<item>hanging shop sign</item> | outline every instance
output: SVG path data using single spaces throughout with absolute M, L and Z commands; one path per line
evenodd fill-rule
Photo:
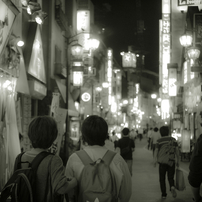
M 176 86 L 177 78 L 177 70 L 178 66 L 177 63 L 169 63 L 168 66 L 169 83 L 169 96 L 176 96 L 177 94 L 177 84 Z
M 91 95 L 88 93 L 86 92 L 81 95 L 81 99 L 85 102 L 87 102 L 91 99 Z
M 201 33 L 202 27 L 202 13 L 195 13 L 194 15 L 193 24 L 194 22 L 193 27 L 194 31 L 195 29 L 194 35 L 195 33 L 195 44 L 197 44 L 201 45 L 202 37 Z
M 178 6 L 186 6 L 197 5 L 195 6 L 199 5 L 202 5 L 202 1 L 200 0 L 178 0 Z
M 167 65 L 170 61 L 170 14 L 163 14 L 162 27 L 162 60 L 162 76 L 163 80 L 162 83 L 163 93 L 166 94 L 168 93 L 168 72 Z
M 37 29 L 35 37 L 33 44 L 30 61 L 29 63 L 28 72 L 30 74 L 39 80 L 44 83 L 46 83 L 46 78 L 44 62 L 43 52 L 42 41 L 41 33 L 40 28 L 41 27 L 37 26 Z
M 127 70 L 128 69 L 133 68 L 131 69 L 136 68 L 136 55 L 134 53 L 130 52 L 125 53 L 125 52 L 120 53 L 122 54 L 122 64 L 123 68 Z
M 35 80 L 30 80 L 29 82 L 30 94 L 31 96 L 36 98 L 40 100 L 41 100 L 46 96 L 47 92 L 47 87 L 41 83 Z
M 88 40 L 90 37 L 90 11 L 88 10 L 78 10 L 77 13 L 77 34 L 79 34 L 78 37 L 78 43 L 83 46 L 84 50 L 89 50 L 88 41 Z

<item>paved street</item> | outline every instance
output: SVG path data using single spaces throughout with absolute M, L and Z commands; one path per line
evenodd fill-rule
M 186 184 L 186 190 L 184 191 L 177 191 L 177 197 L 173 198 L 169 190 L 168 182 L 167 185 L 167 193 L 168 195 L 166 199 L 161 199 L 161 194 L 159 182 L 158 169 L 158 164 L 155 168 L 152 163 L 153 159 L 152 152 L 147 149 L 146 147 L 147 143 L 147 139 L 145 138 L 141 140 L 143 141 L 136 140 L 136 147 L 135 151 L 133 155 L 133 174 L 132 179 L 133 185 L 132 194 L 130 202 L 159 202 L 163 201 L 168 202 L 192 202 L 192 195 L 191 191 L 190 186 L 187 179 L 188 173 L 188 168 L 189 162 L 180 162 L 180 168 L 184 171 L 184 175 Z

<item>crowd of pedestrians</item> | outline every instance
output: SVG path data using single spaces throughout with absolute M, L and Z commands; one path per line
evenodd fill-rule
M 64 168 L 61 158 L 57 155 L 46 155 L 39 165 L 36 174 L 36 189 L 34 195 L 36 201 L 52 201 L 52 197 L 58 201 L 82 202 L 91 201 L 95 202 L 110 201 L 117 201 L 129 202 L 132 191 L 132 182 L 131 178 L 132 174 L 133 156 L 135 149 L 135 142 L 138 136 L 138 132 L 133 129 L 126 128 L 122 128 L 120 140 L 116 135 L 114 130 L 110 136 L 107 122 L 101 117 L 93 115 L 86 118 L 83 122 L 81 129 L 81 133 L 82 149 L 71 154 Z M 159 178 L 161 194 L 162 199 L 167 197 L 166 180 L 166 173 L 169 184 L 169 189 L 174 199 L 177 195 L 174 179 L 175 173 L 175 169 L 179 167 L 179 149 L 177 141 L 170 134 L 169 128 L 166 125 L 159 128 L 155 127 L 149 129 L 147 133 L 148 143 L 147 148 L 153 152 L 153 160 L 154 166 L 159 165 Z M 16 159 L 14 171 L 18 169 L 20 164 L 21 169 L 28 168 L 41 152 L 47 152 L 57 137 L 58 132 L 55 120 L 49 116 L 41 116 L 33 119 L 29 125 L 28 135 L 32 145 L 32 149 L 19 155 Z M 189 182 L 192 188 L 193 196 L 193 201 L 198 202 L 202 201 L 200 194 L 200 187 L 202 180 L 202 137 L 200 136 L 195 146 L 190 164 Z M 142 135 L 139 140 L 141 141 Z

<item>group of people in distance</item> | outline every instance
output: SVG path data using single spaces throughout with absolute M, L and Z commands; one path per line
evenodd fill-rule
M 68 198 L 67 201 L 71 201 L 79 182 L 82 171 L 84 167 L 84 164 L 75 152 L 69 157 L 65 168 L 61 159 L 58 155 L 51 155 L 44 158 L 38 167 L 36 180 L 37 184 L 36 194 L 38 202 L 43 202 L 45 198 L 49 201 L 51 201 L 50 196 L 45 196 L 47 183 L 47 178 L 51 175 L 52 191 L 54 194 L 63 195 L 68 194 Z M 162 199 L 167 197 L 165 177 L 167 172 L 171 194 L 175 197 L 177 196 L 174 183 L 175 167 L 179 167 L 179 154 L 178 145 L 175 139 L 169 135 L 169 128 L 166 126 L 162 126 L 159 130 L 155 128 L 153 136 L 149 136 L 153 141 L 153 151 L 154 167 L 158 162 L 159 166 L 159 175 L 160 187 L 162 194 Z M 114 139 L 115 145 L 115 154 L 109 166 L 112 175 L 115 180 L 116 185 L 115 187 L 118 201 L 127 202 L 130 200 L 132 190 L 132 183 L 131 178 L 132 174 L 133 154 L 135 147 L 135 140 L 130 138 L 130 131 L 127 127 L 122 130 L 122 138 L 118 140 Z M 105 120 L 101 117 L 94 115 L 88 117 L 83 121 L 81 129 L 81 136 L 84 146 L 83 148 L 93 162 L 96 162 L 104 157 L 108 150 L 106 145 L 106 141 L 109 140 L 108 126 Z M 36 156 L 41 152 L 48 150 L 56 139 L 58 133 L 56 121 L 51 116 L 40 116 L 35 118 L 29 123 L 28 136 L 32 144 L 32 148 L 30 151 L 26 151 L 22 156 L 22 161 L 31 163 Z M 196 144 L 192 159 L 190 165 L 189 181 L 194 195 L 193 201 L 199 202 L 201 201 L 200 190 L 200 185 L 202 181 L 202 172 L 198 169 L 202 167 L 202 162 L 199 158 L 200 156 L 202 160 L 202 152 L 201 145 L 202 140 L 201 135 Z M 173 149 L 173 155 L 172 162 L 166 163 L 159 159 L 164 159 L 159 157 L 163 147 L 171 142 Z M 22 164 L 24 168 L 30 164 Z

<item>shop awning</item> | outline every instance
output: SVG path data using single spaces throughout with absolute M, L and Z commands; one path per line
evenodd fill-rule
M 79 116 L 79 112 L 76 109 L 74 103 L 74 101 L 70 92 L 68 92 L 68 115 L 71 116 Z M 65 103 L 66 103 L 66 86 L 59 81 L 61 80 L 56 79 L 56 82 L 60 92 Z

